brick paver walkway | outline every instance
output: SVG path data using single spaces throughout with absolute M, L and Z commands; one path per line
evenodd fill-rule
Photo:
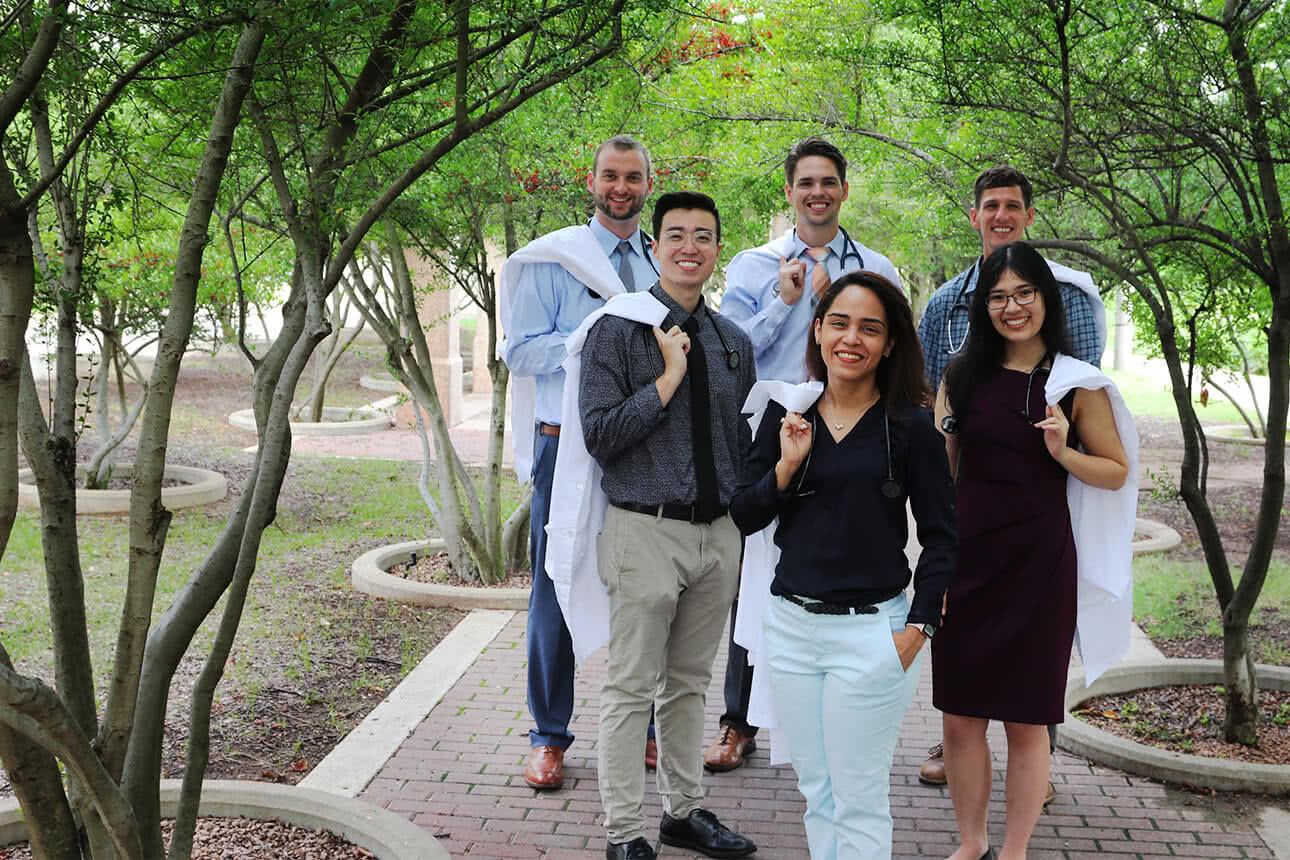
M 604 665 L 602 652 L 579 670 L 573 731 L 578 738 L 566 757 L 566 786 L 560 791 L 538 793 L 525 785 L 520 774 L 528 751 L 524 631 L 526 613 L 518 613 L 366 787 L 361 798 L 400 813 L 431 831 L 454 857 L 586 860 L 604 856 L 605 837 L 595 766 L 598 696 Z M 1059 797 L 1042 816 L 1031 843 L 1030 857 L 1074 859 L 1105 855 L 1148 860 L 1165 857 L 1220 858 L 1274 858 L 1273 853 L 1255 831 L 1243 825 L 1215 820 L 1207 810 L 1178 805 L 1163 786 L 1058 752 L 1053 770 Z M 791 768 L 770 768 L 766 749 L 759 749 L 745 766 L 727 774 L 706 774 L 707 804 L 724 822 L 758 841 L 758 858 L 808 858 L 801 816 L 804 808 Z M 891 803 L 895 822 L 894 857 L 907 858 L 945 857 L 953 850 L 956 831 L 948 793 L 918 784 L 917 771 L 928 747 L 939 739 L 939 716 L 930 706 L 930 668 L 925 665 L 919 693 L 907 715 L 891 778 Z M 990 839 L 997 846 L 1002 842 L 1002 732 L 994 726 L 991 736 L 996 768 Z M 720 681 L 725 659 L 723 644 L 707 699 L 708 740 L 722 711 Z M 652 828 L 662 816 L 653 776 L 647 778 L 646 814 Z M 684 857 L 682 852 L 662 845 L 661 857 Z

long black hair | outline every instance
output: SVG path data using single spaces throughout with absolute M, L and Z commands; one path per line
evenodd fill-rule
M 945 376 L 946 390 L 951 412 L 961 411 L 970 400 L 975 389 L 1002 365 L 1004 358 L 1004 339 L 991 322 L 987 301 L 991 292 L 1005 272 L 1011 272 L 1039 290 L 1044 306 L 1044 320 L 1040 332 L 1047 353 L 1070 352 L 1065 325 L 1065 318 L 1059 286 L 1044 257 L 1026 243 L 1019 241 L 997 248 L 981 265 L 970 311 L 969 333 L 962 353 L 947 368 Z
M 924 371 L 923 358 L 908 299 L 885 276 L 869 271 L 854 271 L 841 276 L 832 282 L 821 298 L 815 310 L 807 341 L 806 366 L 810 377 L 827 383 L 827 370 L 820 346 L 815 335 L 816 324 L 821 323 L 839 294 L 848 287 L 855 286 L 872 291 L 883 304 L 891 353 L 880 359 L 874 376 L 878 389 L 888 403 L 904 402 L 916 406 L 930 406 L 930 394 Z M 893 412 L 891 418 L 896 419 L 898 413 Z

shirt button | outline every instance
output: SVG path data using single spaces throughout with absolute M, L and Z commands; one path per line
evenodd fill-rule
M 580 491 L 584 488 L 582 483 L 578 483 L 577 485 L 576 483 L 576 489 Z

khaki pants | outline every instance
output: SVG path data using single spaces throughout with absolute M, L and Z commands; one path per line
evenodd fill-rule
M 656 736 L 659 750 L 658 784 L 665 812 L 682 819 L 699 806 L 703 793 L 701 787 L 705 696 L 724 621 L 737 590 L 742 537 L 728 515 L 708 524 L 695 524 L 609 507 L 597 544 L 600 577 L 608 589 L 611 609 L 609 653 L 600 711 L 598 777 L 610 843 L 647 836 L 642 808 L 645 779 L 643 755 L 651 704 L 655 705 Z

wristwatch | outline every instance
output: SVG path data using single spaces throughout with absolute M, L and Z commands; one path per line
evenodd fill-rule
M 920 630 L 927 639 L 932 639 L 938 629 L 938 625 L 927 623 L 913 625 Z

